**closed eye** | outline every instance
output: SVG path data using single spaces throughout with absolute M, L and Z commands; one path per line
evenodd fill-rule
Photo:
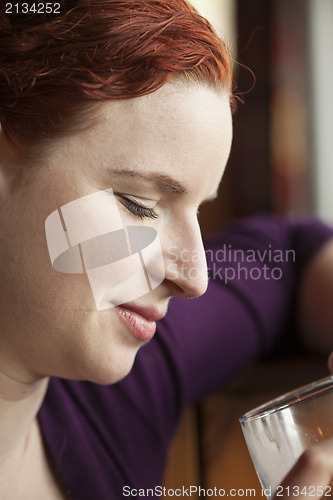
M 113 193 L 119 198 L 121 203 L 135 216 L 141 219 L 145 218 L 154 219 L 158 218 L 158 216 L 154 211 L 153 209 L 139 204 L 137 201 L 134 201 L 129 197 L 125 195 L 117 193 Z

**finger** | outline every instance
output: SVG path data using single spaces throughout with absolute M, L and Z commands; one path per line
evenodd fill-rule
M 298 460 L 295 465 L 278 488 L 274 500 L 282 499 L 286 500 L 294 497 L 309 498 L 320 498 L 324 495 L 330 497 L 333 493 L 333 489 L 329 485 L 333 477 L 333 439 L 329 439 L 305 451 Z

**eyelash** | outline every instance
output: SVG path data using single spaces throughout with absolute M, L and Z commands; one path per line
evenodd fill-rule
M 141 219 L 145 218 L 154 219 L 158 218 L 157 214 L 155 213 L 153 209 L 146 207 L 134 202 L 125 196 L 117 193 L 117 195 L 121 200 L 122 204 L 135 216 L 140 218 Z

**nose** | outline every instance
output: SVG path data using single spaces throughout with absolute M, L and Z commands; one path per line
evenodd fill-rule
M 208 277 L 207 266 L 200 228 L 197 219 L 194 223 L 182 226 L 172 231 L 172 238 L 168 239 L 168 244 L 164 250 L 165 274 L 165 279 L 173 283 L 175 290 L 175 294 L 187 298 L 192 298 L 200 296 L 206 291 L 208 284 Z

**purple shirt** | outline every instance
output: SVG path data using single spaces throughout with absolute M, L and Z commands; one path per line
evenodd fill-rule
M 46 448 L 63 484 L 74 499 L 118 500 L 127 496 L 130 488 L 143 489 L 154 488 L 162 483 L 168 448 L 184 407 L 225 384 L 233 375 L 271 350 L 289 320 L 298 279 L 316 252 L 333 234 L 333 229 L 314 219 L 290 220 L 274 217 L 255 217 L 236 222 L 207 245 L 207 258 L 210 271 L 208 291 L 201 298 L 189 300 L 172 298 L 167 316 L 158 323 L 158 330 L 153 340 L 140 350 L 131 373 L 118 383 L 108 386 L 52 378 L 39 417 Z

